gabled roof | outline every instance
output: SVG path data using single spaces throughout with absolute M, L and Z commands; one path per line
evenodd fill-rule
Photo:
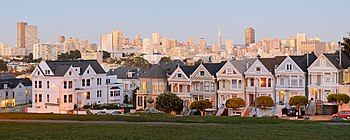
M 317 56 L 313 53 L 309 54 L 307 54 L 295 56 L 290 56 L 291 59 L 305 72 L 307 71 L 308 66 L 310 66 L 317 58 Z M 308 65 L 307 63 L 308 61 Z
M 0 73 L 0 80 L 7 79 L 14 79 L 17 78 L 13 75 L 9 73 Z
M 88 67 L 90 65 L 94 71 L 98 74 L 101 74 L 106 73 L 99 63 L 98 64 L 97 60 L 71 60 L 67 61 L 46 61 L 47 64 L 53 72 L 55 76 L 64 76 L 69 68 L 72 66 L 75 67 L 80 67 L 80 74 L 78 75 L 82 75 Z
M 196 70 L 199 65 L 195 66 L 180 66 L 181 70 L 188 76 L 186 77 L 190 77 L 190 75 Z
M 152 65 L 151 68 L 144 73 L 139 76 L 141 78 L 162 78 L 166 79 L 178 66 L 183 66 L 185 65 L 184 62 L 177 60 L 175 60 L 171 62 L 161 62 L 157 64 Z
M 32 84 L 31 80 L 28 78 L 20 78 L 18 79 L 4 79 L 0 80 L 0 89 L 4 89 L 4 84 L 7 84 L 7 87 L 11 89 L 15 88 L 19 83 L 21 83 L 25 86 L 31 86 Z
M 245 71 L 253 64 L 256 59 L 257 58 L 250 58 L 252 59 L 237 60 L 232 60 L 230 61 L 233 65 L 238 71 L 239 73 L 244 74 Z
M 275 68 L 280 65 L 287 56 L 277 56 L 273 58 L 258 58 L 267 69 L 272 73 L 274 73 Z
M 334 53 L 324 53 L 323 55 L 338 69 L 345 69 L 349 67 L 350 67 L 350 59 L 346 54 L 342 52 L 341 56 L 342 60 L 342 65 L 340 66 L 339 64 L 340 60 L 339 51 L 338 51 Z
M 144 70 L 142 68 L 134 67 L 117 67 L 119 68 L 109 70 L 107 73 L 107 75 L 117 75 L 118 79 L 137 79 L 140 75 L 144 73 Z M 128 76 L 128 72 L 132 72 L 132 73 L 131 77 Z
M 210 74 L 216 77 L 216 73 L 224 66 L 227 61 L 223 61 L 219 63 L 203 63 L 203 66 L 208 70 Z

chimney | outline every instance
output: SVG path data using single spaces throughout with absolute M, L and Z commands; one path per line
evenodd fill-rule
M 309 53 L 305 54 L 307 55 L 306 58 L 307 56 L 306 60 L 307 58 L 307 66 L 309 66 Z

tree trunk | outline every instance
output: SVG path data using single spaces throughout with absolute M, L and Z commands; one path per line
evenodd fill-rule
M 301 113 L 301 108 L 300 107 L 298 108 L 299 114 L 297 115 L 302 116 Z
M 204 111 L 199 111 L 201 112 L 201 116 L 204 116 Z

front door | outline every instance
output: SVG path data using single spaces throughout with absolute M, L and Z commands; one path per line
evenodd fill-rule
M 253 106 L 253 94 L 249 94 L 249 106 Z

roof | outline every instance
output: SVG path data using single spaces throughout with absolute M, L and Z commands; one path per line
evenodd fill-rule
M 18 79 L 4 79 L 0 80 L 0 89 L 4 89 L 4 84 L 7 84 L 7 87 L 11 89 L 16 88 L 14 87 L 18 86 L 19 83 L 21 83 L 25 86 L 31 86 L 32 84 L 31 80 L 28 78 L 20 78 Z
M 185 65 L 184 62 L 183 62 L 179 60 L 175 60 L 171 62 L 161 62 L 157 64 L 152 65 L 151 68 L 144 73 L 139 76 L 141 78 L 162 78 L 166 79 L 178 66 L 183 66 Z
M 196 66 L 180 66 L 181 70 L 188 76 L 186 77 L 190 77 L 190 75 L 197 69 L 198 65 Z
M 346 54 L 342 52 L 341 56 L 342 60 L 342 64 L 341 66 L 339 65 L 340 61 L 339 51 L 338 51 L 334 53 L 324 53 L 324 56 L 338 69 L 342 69 L 350 67 L 350 59 Z
M 272 73 L 274 73 L 275 68 L 279 66 L 284 60 L 287 56 L 277 56 L 273 58 L 258 58 L 267 69 Z
M 305 72 L 307 71 L 308 66 L 310 66 L 317 58 L 317 56 L 313 53 L 309 54 L 307 54 L 295 56 L 290 56 L 291 59 Z
M 121 89 L 117 86 L 113 87 L 109 88 L 111 89 Z
M 0 73 L 0 80 L 7 79 L 14 79 L 17 78 L 13 75 L 9 73 Z
M 67 71 L 71 66 L 76 67 L 80 67 L 80 74 L 78 75 L 82 75 L 85 71 L 89 65 L 91 66 L 94 71 L 98 74 L 101 74 L 106 73 L 97 60 L 70 60 L 68 61 L 46 61 L 47 64 L 53 72 L 55 76 L 64 76 Z
M 219 63 L 203 63 L 203 66 L 208 70 L 211 75 L 216 76 L 216 73 L 224 66 L 227 61 L 223 61 Z
M 249 58 L 251 59 L 237 60 L 232 60 L 230 61 L 233 65 L 238 71 L 239 73 L 244 74 L 245 71 L 253 64 L 256 59 L 257 58 Z
M 119 68 L 109 70 L 107 73 L 107 75 L 117 75 L 118 79 L 136 79 L 140 76 L 139 75 L 144 73 L 144 70 L 142 68 L 134 67 L 117 67 Z M 131 77 L 128 76 L 129 71 L 130 72 L 133 74 L 130 75 Z

